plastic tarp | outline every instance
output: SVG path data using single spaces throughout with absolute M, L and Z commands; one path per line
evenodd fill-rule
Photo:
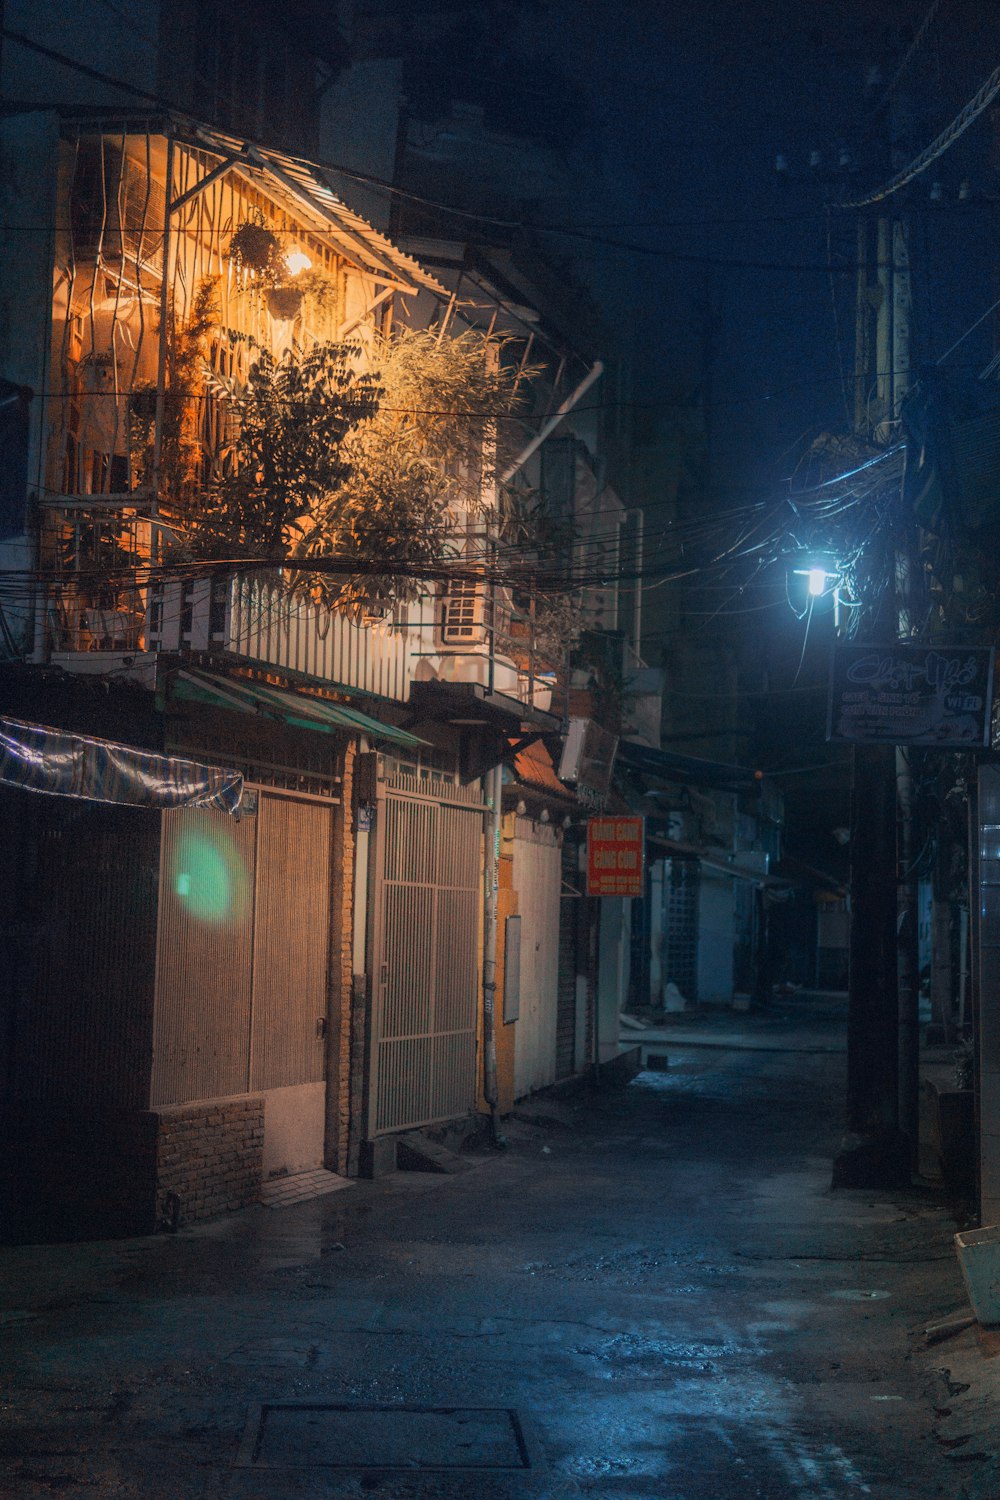
M 234 814 L 239 810 L 243 795 L 243 775 L 238 771 L 207 766 L 190 760 L 157 754 L 114 742 L 0 717 L 0 783 L 33 791 L 97 802 L 152 808 L 206 807 Z

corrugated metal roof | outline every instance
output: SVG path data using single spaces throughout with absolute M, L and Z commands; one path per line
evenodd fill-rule
M 285 202 L 313 229 L 323 232 L 344 257 L 375 278 L 413 293 L 422 288 L 445 298 L 448 294 L 443 284 L 342 201 L 320 167 L 280 151 L 250 142 L 201 124 L 191 130 L 179 129 L 178 138 L 222 157 L 239 158 L 234 168 L 265 188 L 269 195 Z

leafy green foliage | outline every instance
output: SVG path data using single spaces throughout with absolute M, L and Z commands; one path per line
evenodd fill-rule
M 199 555 L 270 560 L 288 569 L 292 588 L 314 601 L 353 614 L 386 608 L 421 593 L 420 571 L 455 554 L 464 520 L 493 505 L 499 466 L 505 461 L 504 424 L 515 403 L 517 374 L 502 368 L 495 344 L 477 332 L 445 340 L 432 333 L 404 331 L 390 340 L 373 336 L 369 344 L 318 344 L 305 353 L 286 352 L 279 360 L 260 349 L 244 387 L 210 372 L 204 378 L 236 420 L 237 434 L 230 450 L 217 458 L 213 477 L 187 515 L 190 545 Z M 321 571 L 308 565 L 322 560 L 347 565 L 348 571 Z
M 277 361 L 267 350 L 259 350 L 243 387 L 212 372 L 205 379 L 227 402 L 239 429 L 231 450 L 220 456 L 221 466 L 188 517 L 195 552 L 284 561 L 314 536 L 332 495 L 338 491 L 351 471 L 344 447 L 347 434 L 376 410 L 380 391 L 371 376 L 356 374 L 352 350 L 345 345 L 321 344 L 299 357 L 288 351 Z

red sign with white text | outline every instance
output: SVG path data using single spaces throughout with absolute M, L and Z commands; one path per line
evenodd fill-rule
M 596 817 L 588 820 L 587 855 L 587 894 L 593 896 L 641 897 L 643 893 L 644 871 L 644 821 L 642 817 Z

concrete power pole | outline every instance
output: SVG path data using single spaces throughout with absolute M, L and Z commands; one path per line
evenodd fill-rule
M 882 745 L 858 745 L 853 752 L 850 972 L 849 984 L 847 1134 L 832 1169 L 834 1186 L 890 1187 L 908 1184 L 917 1146 L 918 1108 L 918 991 L 911 768 L 903 751 Z M 907 223 L 882 213 L 875 222 L 859 220 L 855 366 L 855 425 L 857 434 L 887 442 L 895 433 L 902 401 L 911 383 L 911 297 Z M 881 538 L 885 554 L 876 573 L 894 580 L 873 621 L 873 635 L 882 640 L 910 635 L 910 551 L 906 534 Z M 894 155 L 905 133 L 905 108 L 896 102 L 891 119 Z M 873 309 L 875 339 L 870 336 Z

